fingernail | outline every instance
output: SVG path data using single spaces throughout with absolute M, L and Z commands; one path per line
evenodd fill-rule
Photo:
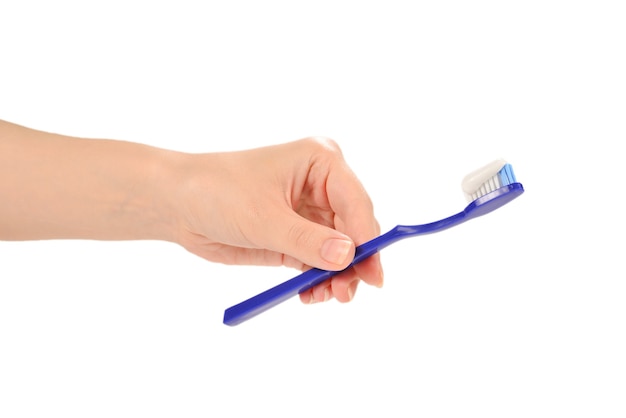
M 330 298 L 330 292 L 329 288 L 325 288 L 324 293 L 324 302 L 327 302 Z
M 321 254 L 322 258 L 328 262 L 338 265 L 344 264 L 350 252 L 352 246 L 352 242 L 348 240 L 340 239 L 333 239 L 335 238 L 326 240 L 322 246 L 321 250 Z
M 350 302 L 354 297 L 358 283 L 358 281 L 353 281 L 349 286 L 347 292 L 348 290 L 348 296 Z

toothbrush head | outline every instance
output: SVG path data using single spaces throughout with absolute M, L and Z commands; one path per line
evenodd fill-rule
M 492 162 L 469 174 L 463 179 L 462 188 L 469 203 L 465 210 L 466 214 L 472 217 L 480 216 L 490 212 L 500 207 L 514 199 L 523 193 L 524 189 L 521 183 L 517 182 L 512 166 L 505 161 L 500 159 Z

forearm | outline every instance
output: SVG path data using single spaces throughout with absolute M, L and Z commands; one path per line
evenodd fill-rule
M 175 217 L 172 196 L 176 180 L 171 170 L 180 154 L 140 144 L 122 141 L 76 138 L 42 132 L 0 121 L 0 240 L 17 240 L 69 238 L 114 240 L 139 239 L 157 239 L 173 241 Z

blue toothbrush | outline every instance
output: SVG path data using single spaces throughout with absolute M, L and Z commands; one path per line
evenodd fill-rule
M 522 184 L 517 182 L 511 165 L 502 160 L 497 160 L 471 173 L 464 178 L 462 186 L 467 198 L 470 202 L 463 211 L 444 219 L 423 225 L 398 225 L 386 233 L 357 247 L 354 259 L 347 269 L 360 262 L 393 243 L 402 239 L 442 231 L 488 213 L 504 205 L 522 194 L 524 190 Z M 314 268 L 229 308 L 225 310 L 223 322 L 227 325 L 234 326 L 254 317 L 288 299 L 307 290 L 341 272 L 330 271 Z

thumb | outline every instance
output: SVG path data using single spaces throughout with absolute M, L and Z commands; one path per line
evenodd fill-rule
M 295 258 L 307 265 L 326 270 L 341 270 L 347 267 L 354 258 L 355 250 L 355 243 L 347 236 L 334 229 L 308 220 L 296 215 L 282 218 L 286 221 L 274 230 L 275 246 L 274 250 Z

